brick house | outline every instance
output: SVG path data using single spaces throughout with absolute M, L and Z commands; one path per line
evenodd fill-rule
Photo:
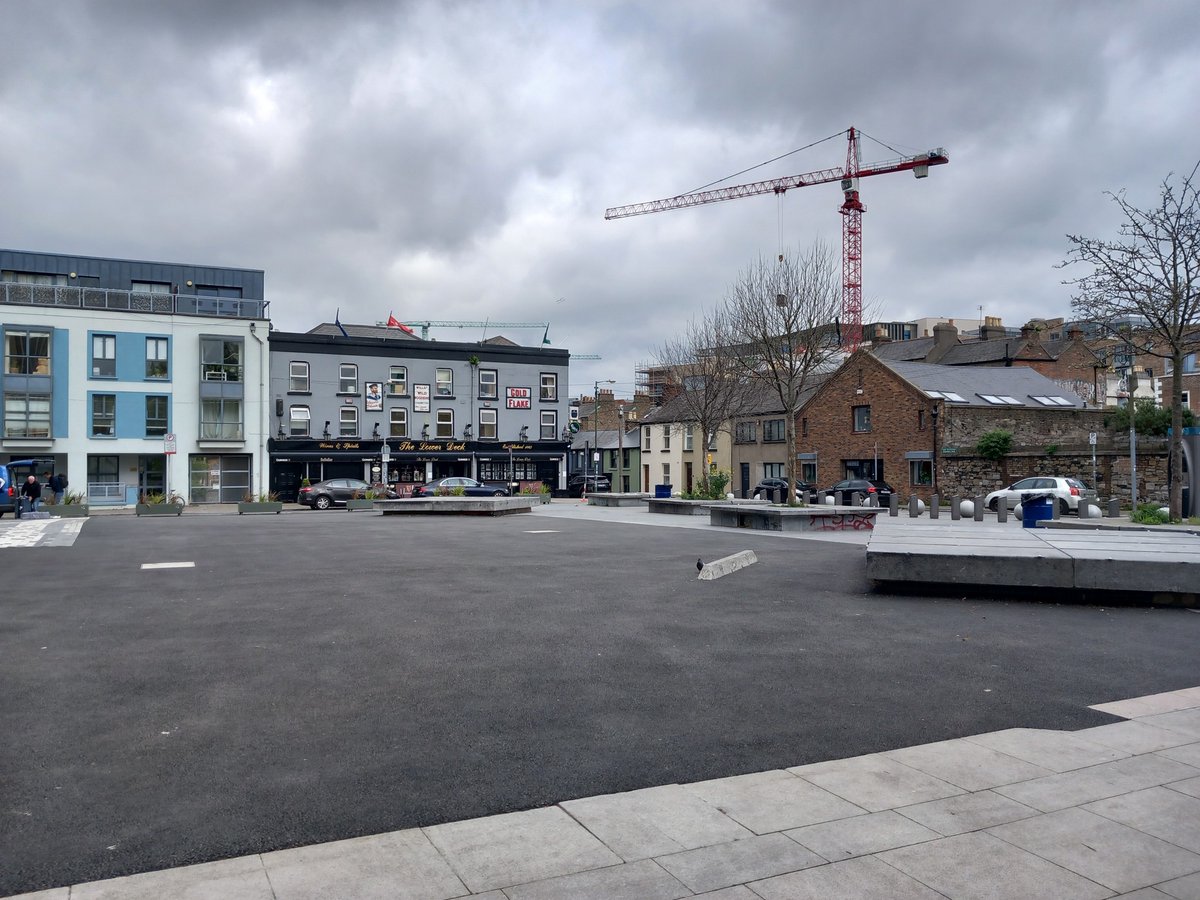
M 967 495 L 989 491 L 1033 470 L 1078 468 L 1076 454 L 1087 453 L 1091 431 L 1106 445 L 1102 409 L 1088 406 L 1082 399 L 1031 367 L 951 366 L 883 359 L 866 349 L 852 355 L 815 393 L 801 411 L 797 427 L 797 453 L 802 461 L 811 461 L 818 485 L 825 488 L 846 477 L 876 477 L 888 481 L 904 499 L 913 494 L 928 500 L 936 484 L 943 495 L 950 491 Z M 1013 455 L 999 464 L 976 457 L 973 448 L 982 435 L 998 428 L 1013 433 Z M 1063 456 L 1049 466 L 1045 458 L 1061 452 Z

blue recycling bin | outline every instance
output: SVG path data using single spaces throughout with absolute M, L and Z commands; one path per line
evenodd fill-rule
M 1053 505 L 1056 501 L 1053 494 L 1045 493 L 1022 493 L 1022 527 L 1031 528 L 1039 527 L 1038 522 L 1048 521 L 1053 518 Z
M 668 499 L 671 497 L 672 489 L 672 485 L 668 484 L 660 484 L 655 486 L 655 499 Z

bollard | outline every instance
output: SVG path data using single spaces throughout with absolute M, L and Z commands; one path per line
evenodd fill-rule
M 849 501 L 849 505 L 856 507 L 861 507 L 863 504 L 863 496 L 859 491 L 855 491 L 850 494 Z
M 819 505 L 825 505 L 826 501 L 826 491 L 818 491 L 816 495 L 816 503 Z
M 1008 510 L 1007 503 L 1002 497 L 997 504 L 997 521 L 1000 523 L 1006 523 L 1008 515 Z
M 1107 517 L 1112 518 L 1116 518 L 1120 516 L 1120 503 L 1119 499 L 1113 498 L 1108 501 L 1107 506 Z
M 951 497 L 950 505 L 951 519 L 957 522 L 961 517 L 961 499 L 955 495 Z
M 939 517 L 940 509 L 940 496 L 936 493 L 932 494 L 929 509 L 931 519 L 936 519 Z
M 908 505 L 910 518 L 915 518 L 919 516 L 918 505 L 918 498 L 915 496 L 911 496 Z
M 1052 511 L 1051 509 L 1052 519 L 1056 521 L 1060 519 L 1060 504 L 1058 498 L 1052 498 L 1051 503 Z
M 982 522 L 984 517 L 984 496 L 976 496 L 973 501 L 974 505 L 974 521 L 978 522 Z
M 889 495 L 888 508 L 889 506 L 889 516 L 894 517 L 898 517 L 899 506 L 898 505 L 898 494 L 894 492 Z

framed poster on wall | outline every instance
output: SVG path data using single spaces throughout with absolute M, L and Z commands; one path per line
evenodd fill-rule
M 413 390 L 414 412 L 430 412 L 430 384 L 413 384 Z
M 364 386 L 365 406 L 365 411 L 382 411 L 383 407 L 383 386 L 381 382 L 365 382 Z

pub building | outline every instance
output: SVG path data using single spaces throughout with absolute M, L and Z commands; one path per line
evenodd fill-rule
M 356 478 L 372 483 L 384 482 L 406 496 L 415 485 L 448 476 L 469 476 L 481 481 L 566 490 L 568 442 L 564 439 L 569 407 L 567 396 L 569 352 L 561 349 L 521 347 L 501 337 L 477 343 L 426 341 L 395 327 L 322 324 L 308 333 L 270 333 L 270 393 L 275 426 L 268 444 L 272 489 L 284 500 L 293 500 L 305 477 L 312 484 L 332 478 Z

